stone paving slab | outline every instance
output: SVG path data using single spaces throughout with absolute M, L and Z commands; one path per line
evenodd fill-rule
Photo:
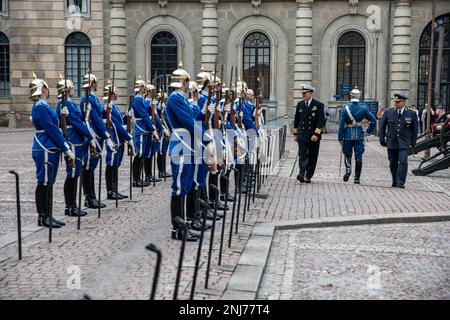
M 436 223 L 367 225 L 313 229 L 281 230 L 276 232 L 263 278 L 258 291 L 257 299 L 418 299 L 450 299 L 450 222 L 434 222 Z

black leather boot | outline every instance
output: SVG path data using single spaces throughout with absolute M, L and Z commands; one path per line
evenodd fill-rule
M 175 218 L 178 217 L 184 219 L 184 197 L 178 196 L 172 196 L 171 201 L 171 214 L 173 227 L 172 228 L 172 233 L 171 235 L 172 239 L 182 240 L 184 233 L 183 227 L 175 224 Z M 187 230 L 186 237 L 186 241 L 197 241 L 198 237 Z
M 344 160 L 345 168 L 346 168 L 346 172 L 343 178 L 343 181 L 346 182 L 348 181 L 351 174 L 351 168 L 352 170 L 351 161 L 351 157 L 347 157 L 347 155 Z
M 142 180 L 141 178 L 142 164 L 141 166 L 142 157 L 135 157 L 133 161 L 133 187 L 147 187 L 151 184 L 150 183 Z
M 118 190 L 118 167 L 113 167 L 113 185 L 115 189 L 114 189 L 118 196 L 119 200 L 124 199 L 129 197 L 126 195 L 121 194 Z
M 70 216 L 78 216 L 78 211 L 80 211 L 80 217 L 81 216 L 85 216 L 88 212 L 81 210 L 81 212 L 77 206 L 76 202 L 77 188 L 77 182 L 78 178 L 67 178 L 64 186 L 65 190 L 64 190 L 66 195 L 66 184 L 68 184 L 67 189 L 68 187 L 68 197 L 69 197 L 66 201 L 65 215 Z
M 62 221 L 56 219 L 53 214 L 53 186 L 48 186 L 48 199 L 47 197 L 48 204 L 48 208 L 47 206 L 48 211 L 47 211 L 49 216 L 51 211 L 52 213 L 52 220 L 53 222 L 62 226 L 63 226 L 67 225 Z
M 99 202 L 96 197 L 95 188 L 94 171 L 90 170 L 88 171 L 89 173 L 88 178 L 90 194 L 86 195 L 85 202 L 85 206 L 89 208 L 97 209 L 100 208 L 98 207 L 103 208 L 107 206 L 103 203 Z
M 355 172 L 354 183 L 356 184 L 360 184 L 360 178 L 362 167 L 362 160 L 356 160 L 355 163 Z
M 43 226 L 48 227 L 52 226 L 52 228 L 60 228 L 62 225 L 55 222 L 50 218 L 48 204 L 49 206 L 49 197 L 48 186 L 42 185 L 37 185 L 35 193 L 35 199 L 36 207 L 38 214 L 38 226 Z
M 153 157 L 149 158 L 144 160 L 145 176 L 146 176 L 145 181 L 150 183 L 154 182 L 158 182 L 162 180 L 161 179 L 156 177 L 157 176 L 153 176 L 152 169 L 152 167 Z

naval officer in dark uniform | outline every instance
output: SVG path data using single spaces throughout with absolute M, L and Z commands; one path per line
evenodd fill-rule
M 296 178 L 301 182 L 310 183 L 314 173 L 319 152 L 321 133 L 325 123 L 324 104 L 319 101 L 312 98 L 314 87 L 307 85 L 302 85 L 302 92 L 303 100 L 298 103 L 296 108 L 293 132 L 295 139 L 298 143 L 299 147 L 299 174 Z
M 418 130 L 418 122 L 416 112 L 411 109 L 405 107 L 407 98 L 406 96 L 399 94 L 394 94 L 395 107 L 388 108 L 384 113 L 381 121 L 381 125 L 379 139 L 381 145 L 387 147 L 391 173 L 392 177 L 392 187 L 404 188 L 408 169 L 408 159 L 409 149 L 415 146 L 417 140 Z

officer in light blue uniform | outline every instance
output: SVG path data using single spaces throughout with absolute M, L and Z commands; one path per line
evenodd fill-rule
M 153 182 L 158 182 L 162 180 L 156 176 L 156 168 L 154 168 L 155 172 L 152 172 L 153 162 L 153 158 L 156 154 L 160 141 L 162 126 L 157 116 L 157 112 L 155 112 L 155 119 L 152 119 L 152 115 L 151 110 L 152 104 L 157 104 L 156 93 L 156 88 L 147 81 L 146 89 L 146 93 L 144 101 L 144 106 L 148 109 L 150 120 L 154 128 L 154 135 L 150 138 L 149 136 L 146 141 L 147 146 L 144 158 L 145 181 L 150 183 Z
M 101 154 L 103 147 L 103 142 L 106 142 L 107 147 L 110 151 L 115 152 L 115 146 L 107 129 L 102 119 L 103 108 L 99 100 L 93 92 L 97 91 L 97 78 L 92 74 L 89 73 L 84 76 L 83 83 L 83 87 L 85 90 L 85 94 L 81 99 L 80 104 L 81 116 L 91 133 L 98 142 L 95 149 L 95 154 L 91 154 L 89 143 L 85 143 L 84 150 L 84 160 L 82 173 L 83 175 L 83 186 L 85 197 L 85 205 L 90 208 L 106 207 L 106 205 L 97 200 L 95 192 L 95 183 L 94 174 L 100 159 Z M 86 96 L 88 94 L 88 106 L 86 109 Z
M 354 88 L 350 93 L 351 102 L 341 110 L 338 134 L 338 140 L 343 147 L 343 152 L 345 156 L 345 162 L 346 172 L 343 179 L 346 183 L 349 179 L 352 167 L 351 163 L 353 151 L 355 152 L 355 168 L 354 183 L 359 184 L 362 167 L 362 158 L 365 148 L 364 138 L 366 134 L 371 135 L 375 129 L 376 123 L 376 118 L 370 111 L 366 105 L 360 103 L 359 100 L 361 93 L 360 89 Z M 364 118 L 370 122 L 370 123 L 365 133 L 362 126 Z
M 390 164 L 390 169 L 392 177 L 392 187 L 404 188 L 408 169 L 408 157 L 410 148 L 414 148 L 417 140 L 418 130 L 418 122 L 415 110 L 404 107 L 406 104 L 407 97 L 401 94 L 395 94 L 394 97 L 395 106 L 385 110 L 381 122 L 379 138 L 380 144 L 388 148 L 388 156 Z
M 61 152 L 74 161 L 75 155 L 70 148 L 59 128 L 59 123 L 57 114 L 50 106 L 47 102 L 49 95 L 49 88 L 46 82 L 42 79 L 38 79 L 33 72 L 33 79 L 29 85 L 31 92 L 30 100 L 34 102 L 31 113 L 31 121 L 36 131 L 33 141 L 32 150 L 32 157 L 35 163 L 36 167 L 37 188 L 35 194 L 36 207 L 38 214 L 38 225 L 48 227 L 59 228 L 65 225 L 65 223 L 49 217 L 52 209 L 53 195 L 53 185 L 56 178 Z M 52 167 L 44 163 L 46 162 L 52 163 Z
M 121 200 L 127 198 L 128 196 L 121 194 L 118 190 L 118 170 L 122 162 L 126 143 L 131 146 L 133 156 L 134 154 L 134 143 L 131 135 L 125 130 L 124 125 L 125 117 L 115 103 L 118 93 L 116 87 L 112 88 L 112 86 L 110 83 L 105 87 L 104 96 L 105 103 L 102 116 L 105 120 L 108 114 L 107 110 L 108 106 L 107 99 L 108 101 L 108 95 L 111 95 L 110 100 L 110 119 L 111 127 L 110 129 L 111 137 L 116 147 L 117 152 L 112 152 L 107 149 L 106 160 L 105 178 L 107 191 L 107 199 L 114 200 Z
M 133 187 L 148 187 L 151 183 L 141 179 L 142 168 L 145 167 L 145 163 L 149 161 L 151 150 L 153 135 L 158 135 L 151 121 L 149 108 L 144 102 L 146 91 L 146 83 L 139 77 L 135 84 L 135 96 L 132 104 L 132 108 L 134 115 L 135 124 L 134 129 L 136 155 L 133 161 Z
M 184 208 L 185 197 L 191 189 L 194 181 L 194 154 L 198 148 L 195 147 L 196 143 L 195 138 L 202 139 L 204 130 L 201 125 L 195 122 L 195 115 L 193 109 L 185 97 L 189 87 L 189 74 L 182 67 L 181 62 L 179 68 L 172 73 L 171 82 L 170 86 L 176 89 L 169 97 L 166 110 L 168 121 L 172 129 L 171 140 L 169 144 L 169 155 L 171 159 L 172 177 L 173 181 L 172 186 L 171 209 L 172 222 L 173 226 L 172 233 L 172 239 L 183 239 L 183 228 L 175 223 L 176 216 L 186 220 Z M 196 241 L 199 237 L 189 231 L 186 237 L 187 241 Z M 208 155 L 212 155 L 214 151 L 210 149 L 212 145 L 207 143 Z M 191 208 L 186 210 L 192 210 Z
M 66 157 L 66 177 L 64 185 L 64 195 L 66 207 L 65 210 L 65 215 L 72 216 L 83 216 L 87 214 L 85 211 L 81 210 L 80 213 L 76 203 L 77 195 L 77 180 L 81 173 L 82 165 L 82 161 L 84 157 L 84 146 L 86 140 L 95 148 L 96 142 L 86 125 L 81 119 L 81 112 L 77 105 L 71 100 L 73 93 L 73 83 L 71 80 L 63 79 L 61 75 L 61 80 L 57 83 L 58 96 L 59 100 L 56 107 L 56 112 L 59 118 L 65 115 L 67 126 L 67 140 L 75 154 L 76 160 L 71 167 Z M 63 93 L 65 96 L 65 105 L 61 107 Z

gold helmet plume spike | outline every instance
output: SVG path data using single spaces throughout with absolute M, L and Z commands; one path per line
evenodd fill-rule
M 179 69 L 182 69 L 183 68 L 183 64 L 181 60 L 178 66 Z
M 34 71 L 32 71 L 32 76 L 33 80 L 36 80 L 37 78 L 36 73 L 35 75 Z
M 60 80 L 64 80 L 64 79 L 61 73 L 60 74 Z
M 204 71 L 204 67 L 202 63 L 201 67 L 200 71 L 201 70 L 202 73 Z

